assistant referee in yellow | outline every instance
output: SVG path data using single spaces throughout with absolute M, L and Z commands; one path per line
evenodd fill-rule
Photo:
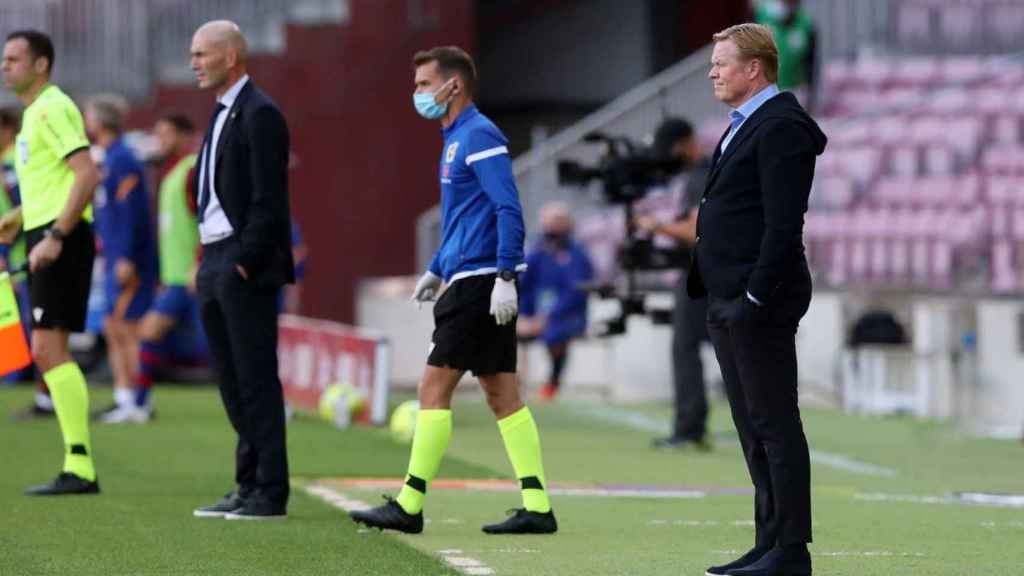
M 0 241 L 7 241 L 22 226 L 26 232 L 29 254 L 29 284 L 32 324 L 32 356 L 51 392 L 66 449 L 62 471 L 52 481 L 26 490 L 28 495 L 98 494 L 99 490 L 88 429 L 88 393 L 84 375 L 69 353 L 69 334 L 84 329 L 95 249 L 90 202 L 102 177 L 90 156 L 82 116 L 73 101 L 49 80 L 54 62 L 54 48 L 49 36 L 35 30 L 23 30 L 9 33 L 4 46 L 2 68 L 5 86 L 26 106 L 16 145 L 16 166 L 23 206 L 0 221 Z

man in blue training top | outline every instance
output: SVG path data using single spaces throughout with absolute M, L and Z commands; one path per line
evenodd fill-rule
M 574 241 L 572 235 L 573 221 L 569 205 L 559 202 L 551 202 L 542 207 L 540 220 L 543 235 L 527 257 L 528 267 L 520 282 L 521 304 L 517 333 L 520 338 L 526 340 L 540 338 L 547 349 L 550 361 L 550 377 L 540 392 L 541 399 L 552 400 L 557 395 L 561 385 L 561 377 L 567 363 L 570 341 L 583 335 L 587 324 L 587 294 L 579 286 L 594 279 L 592 263 L 584 247 Z
M 112 423 L 131 421 L 135 408 L 134 382 L 139 369 L 139 341 L 138 322 L 152 304 L 156 285 L 157 265 L 155 241 L 144 169 L 132 150 L 127 146 L 122 136 L 126 106 L 121 99 L 113 96 L 103 96 L 90 101 L 85 108 L 84 120 L 87 133 L 93 143 L 103 149 L 102 171 L 103 183 L 97 190 L 94 204 L 96 225 L 105 266 L 104 283 L 107 307 L 104 324 L 110 363 L 114 376 L 114 404 L 99 415 L 102 421 Z
M 354 520 L 371 527 L 418 534 L 423 528 L 422 506 L 427 487 L 436 474 L 452 433 L 451 397 L 465 371 L 472 371 L 479 379 L 494 414 L 522 492 L 523 506 L 504 522 L 482 528 L 490 534 L 554 533 L 558 529 L 547 495 L 537 428 L 530 412 L 521 399 L 516 378 L 515 322 L 518 308 L 516 274 L 525 269 L 523 247 L 524 225 L 506 140 L 501 131 L 472 104 L 477 84 L 476 68 L 471 57 L 458 47 L 440 47 L 415 54 L 415 107 L 423 118 L 440 120 L 444 139 L 439 172 L 441 184 L 443 225 L 442 243 L 430 266 L 417 284 L 412 298 L 418 303 L 432 300 L 444 281 L 448 287 L 434 308 L 435 329 L 425 372 L 419 387 L 419 408 L 406 481 L 398 497 L 375 509 L 350 513 Z

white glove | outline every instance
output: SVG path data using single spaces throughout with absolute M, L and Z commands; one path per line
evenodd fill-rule
M 490 314 L 494 316 L 498 325 L 504 325 L 513 320 L 517 314 L 518 306 L 518 297 L 516 287 L 514 281 L 507 281 L 496 277 L 491 296 L 490 310 Z
M 436 293 L 442 282 L 441 278 L 428 270 L 418 281 L 415 287 L 411 300 L 417 304 L 417 308 L 420 308 L 423 302 L 434 300 Z

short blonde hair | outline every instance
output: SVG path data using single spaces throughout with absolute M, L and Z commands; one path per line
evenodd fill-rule
M 748 60 L 758 59 L 762 63 L 766 79 L 773 84 L 778 81 L 778 49 L 771 29 L 763 25 L 752 23 L 745 23 L 732 26 L 712 36 L 714 42 L 720 42 L 731 39 L 737 46 L 742 57 Z

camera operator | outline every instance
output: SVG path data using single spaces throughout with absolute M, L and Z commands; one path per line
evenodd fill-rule
M 710 450 L 706 427 L 708 409 L 700 350 L 700 344 L 708 339 L 706 323 L 707 299 L 692 300 L 686 293 L 686 270 L 682 269 L 675 291 L 675 304 L 673 312 L 673 336 L 672 347 L 675 414 L 672 431 L 668 437 L 653 440 L 652 445 L 656 448 L 683 448 L 692 447 L 702 451 Z M 692 125 L 683 118 L 665 118 L 656 131 L 653 151 L 660 157 L 678 159 L 682 164 L 684 172 L 676 176 L 670 185 L 674 187 L 685 186 L 681 195 L 681 208 L 674 221 L 662 222 L 650 216 L 639 216 L 635 222 L 637 228 L 647 233 L 670 237 L 689 249 L 693 247 L 696 236 L 696 223 L 700 199 L 711 168 L 710 158 L 704 154 Z

